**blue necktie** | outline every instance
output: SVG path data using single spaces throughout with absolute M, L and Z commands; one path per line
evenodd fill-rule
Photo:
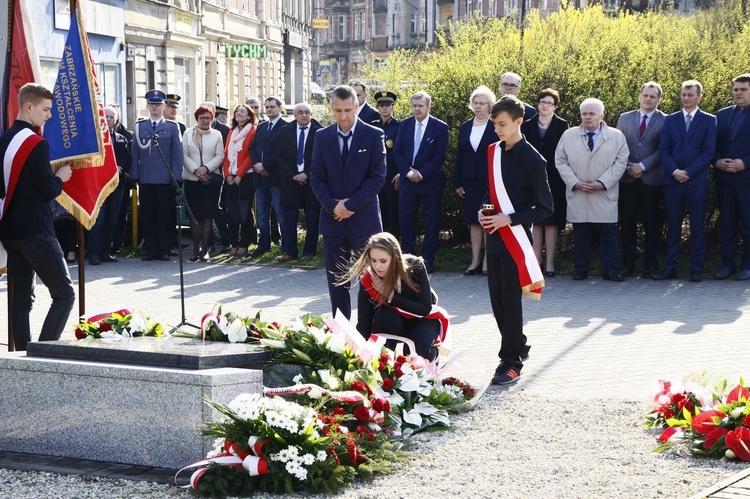
M 158 122 L 154 121 L 152 123 L 152 129 L 155 129 L 157 127 L 157 123 Z
M 414 147 L 412 165 L 413 165 L 421 143 L 422 137 L 422 132 L 423 134 L 422 128 L 423 124 L 419 121 L 417 124 L 417 129 Z
M 594 146 L 594 142 L 593 138 L 595 134 L 595 132 L 587 132 L 586 134 L 588 137 L 588 146 L 591 152 L 592 151 L 593 151 Z
M 297 149 L 297 165 L 304 165 L 304 158 L 305 136 L 305 130 L 308 128 L 306 127 L 300 127 L 299 139 Z

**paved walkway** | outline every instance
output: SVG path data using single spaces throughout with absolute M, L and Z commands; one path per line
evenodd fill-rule
M 541 301 L 524 300 L 526 333 L 532 346 L 531 356 L 515 389 L 531 394 L 582 397 L 612 397 L 641 400 L 652 394 L 658 377 L 680 378 L 689 373 L 705 371 L 725 375 L 733 382 L 741 375 L 750 376 L 746 355 L 750 338 L 750 285 L 746 282 L 708 280 L 693 284 L 684 279 L 661 283 L 638 278 L 616 283 L 594 279 L 576 283 L 568 275 L 549 279 Z M 186 316 L 194 324 L 217 303 L 223 303 L 225 309 L 250 314 L 262 309 L 264 318 L 287 322 L 307 311 L 319 314 L 330 311 L 324 270 L 267 266 L 202 263 L 185 263 Z M 178 262 L 143 262 L 138 259 L 120 259 L 119 263 L 87 268 L 87 311 L 116 303 L 139 309 L 168 325 L 180 322 Z M 432 284 L 440 296 L 440 303 L 453 315 L 454 349 L 462 368 L 478 371 L 487 379 L 494 369 L 500 338 L 490 310 L 486 278 L 439 272 L 432 276 Z M 32 313 L 32 331 L 39 331 L 50 301 L 45 287 L 39 284 L 36 308 Z M 6 321 L 6 280 L 0 281 L 1 320 Z M 0 343 L 7 343 L 7 328 L 0 324 Z M 77 303 L 69 323 L 76 322 Z M 73 339 L 72 327 L 62 337 Z M 70 269 L 75 278 L 78 268 L 74 265 Z

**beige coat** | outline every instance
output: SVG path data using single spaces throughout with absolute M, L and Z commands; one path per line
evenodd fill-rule
M 223 162 L 224 154 L 224 147 L 221 133 L 217 130 L 212 128 L 209 134 L 203 136 L 203 151 L 202 153 L 203 165 L 207 167 L 209 172 L 222 173 L 221 167 Z M 194 173 L 201 165 L 201 154 L 199 148 L 200 142 L 194 142 L 194 132 L 192 128 L 188 128 L 184 134 L 182 143 L 184 155 L 183 174 L 183 179 L 197 181 L 198 177 Z
M 558 144 L 555 155 L 555 164 L 566 187 L 567 211 L 567 221 L 574 223 L 617 223 L 618 216 L 619 181 L 626 168 L 629 151 L 625 136 L 618 129 L 609 127 L 602 121 L 600 134 L 595 143 L 594 150 L 590 151 L 588 147 L 588 138 L 583 126 L 568 129 L 562 136 Z M 580 181 L 588 182 L 597 180 L 602 182 L 606 189 L 592 192 L 574 190 L 574 186 Z

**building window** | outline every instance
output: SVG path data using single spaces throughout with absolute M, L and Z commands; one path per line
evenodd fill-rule
M 341 15 L 340 17 L 339 15 L 338 32 L 338 40 L 341 41 L 345 41 L 346 39 L 346 31 L 345 16 Z
M 418 13 L 414 12 L 411 15 L 410 28 L 410 32 L 412 35 L 417 33 L 417 14 Z
M 113 64 L 96 64 L 96 71 L 100 89 L 105 105 L 114 102 L 122 106 L 120 90 L 120 69 L 119 65 Z
M 366 38 L 365 33 L 365 15 L 363 14 L 361 18 L 361 31 L 360 29 L 361 39 L 364 40 Z
M 359 25 L 360 27 L 359 20 L 359 14 L 355 14 L 354 16 L 353 37 L 354 41 L 359 39 Z

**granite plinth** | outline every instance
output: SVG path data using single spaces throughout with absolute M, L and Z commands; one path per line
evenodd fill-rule
M 27 356 L 34 357 L 141 365 L 148 366 L 202 370 L 226 367 L 261 369 L 270 358 L 270 354 L 257 344 L 214 342 L 203 342 L 199 340 L 169 336 L 125 338 L 119 336 L 114 338 L 73 340 L 69 341 L 30 342 L 27 347 Z
M 240 393 L 260 393 L 262 389 L 262 374 L 260 370 L 229 368 L 192 370 L 30 357 L 21 352 L 0 354 L 0 441 L 0 450 L 174 469 L 203 458 L 212 447 L 212 441 L 202 436 L 200 425 L 218 418 L 219 414 L 203 403 L 204 396 L 223 403 L 230 403 Z

